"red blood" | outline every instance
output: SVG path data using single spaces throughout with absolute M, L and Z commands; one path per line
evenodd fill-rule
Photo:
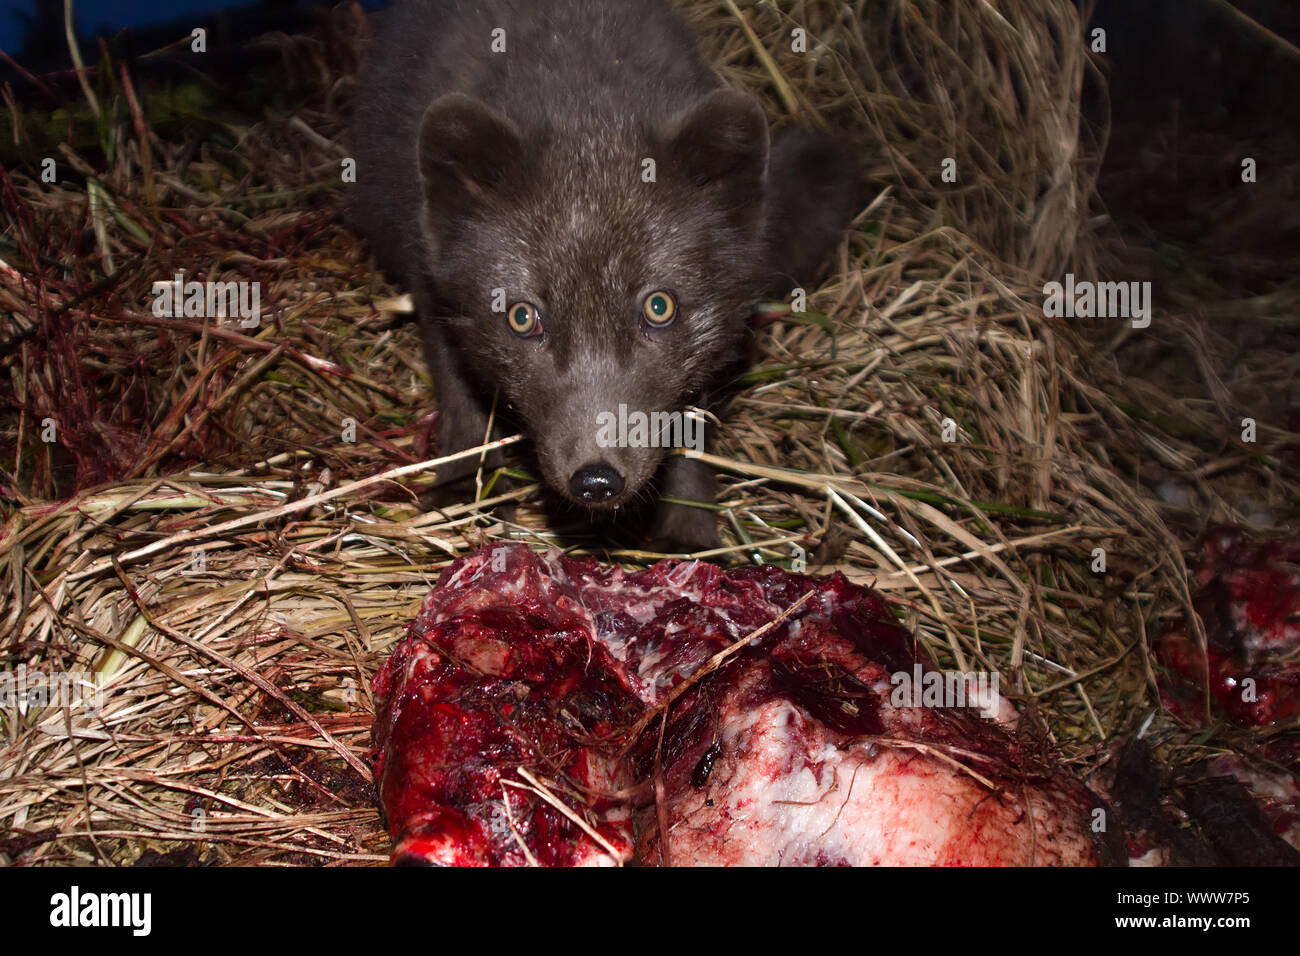
M 1206 632 L 1207 650 L 1201 651 L 1184 625 L 1167 631 L 1154 645 L 1156 657 L 1178 679 L 1161 681 L 1161 693 L 1166 705 L 1186 719 L 1196 721 L 1203 709 L 1201 697 L 1207 676 L 1209 691 L 1234 722 L 1247 725 L 1271 725 L 1300 713 L 1300 663 L 1295 656 L 1300 647 L 1300 542 L 1286 539 L 1259 544 L 1250 544 L 1241 528 L 1215 528 L 1204 536 L 1196 579 L 1200 587 L 1193 604 Z

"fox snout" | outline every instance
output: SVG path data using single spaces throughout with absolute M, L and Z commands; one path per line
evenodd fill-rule
M 566 500 L 591 510 L 613 510 L 648 494 L 646 489 L 670 449 L 678 446 L 703 450 L 703 421 L 684 411 L 644 410 L 621 403 L 611 408 L 567 417 L 563 422 L 546 422 L 532 432 L 545 479 Z
M 605 461 L 597 461 L 582 466 L 572 473 L 568 482 L 568 491 L 573 499 L 589 506 L 601 505 L 619 497 L 623 493 L 626 483 L 621 473 Z
M 596 511 L 614 510 L 646 494 L 645 490 L 663 458 L 663 449 L 612 446 L 604 447 L 593 441 L 583 441 L 574 436 L 553 439 L 537 439 L 538 456 L 546 482 L 564 498 L 574 504 Z

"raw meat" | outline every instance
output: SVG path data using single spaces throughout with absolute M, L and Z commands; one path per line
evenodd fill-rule
M 374 777 L 394 841 L 394 862 L 585 865 L 589 863 L 935 865 L 1096 864 L 1105 857 L 1089 823 L 1106 817 L 1103 803 L 1029 742 L 970 706 L 919 706 L 895 693 L 902 676 L 922 676 L 910 638 L 878 596 L 837 576 L 818 579 L 768 567 L 725 571 L 707 562 L 666 561 L 637 573 L 499 543 L 446 568 L 405 638 L 375 677 Z M 756 639 L 743 640 L 807 596 L 802 605 Z M 718 667 L 713 658 L 728 647 L 736 652 Z
M 1287 772 L 1285 763 L 1295 764 L 1295 746 L 1281 738 L 1261 748 L 1250 762 L 1234 753 L 1172 769 L 1163 766 L 1146 742 L 1139 738 L 1118 747 L 1111 790 L 1128 832 L 1131 866 L 1300 866 L 1300 854 L 1295 847 L 1297 792 L 1294 770 Z
M 1300 713 L 1300 542 L 1287 539 L 1252 545 L 1239 528 L 1218 528 L 1206 535 L 1201 546 L 1201 561 L 1196 577 L 1199 588 L 1193 603 L 1206 631 L 1208 653 L 1201 651 L 1185 624 L 1168 630 L 1155 645 L 1156 658 L 1172 672 L 1161 687 L 1166 706 L 1193 722 L 1203 710 L 1202 690 L 1208 677 L 1210 691 L 1234 722 L 1247 725 L 1271 725 Z
M 636 718 L 642 708 L 604 647 L 592 639 L 591 619 L 574 592 L 560 585 L 525 548 L 498 547 L 446 569 L 409 631 L 375 677 L 375 782 L 395 841 L 393 862 L 459 865 L 570 865 L 621 862 L 629 858 L 633 844 L 628 801 L 607 797 L 627 783 L 613 741 L 614 728 Z M 542 778 L 566 781 L 561 801 L 578 808 L 611 847 L 607 849 L 586 836 L 578 824 L 541 799 L 515 771 L 519 766 L 531 769 Z

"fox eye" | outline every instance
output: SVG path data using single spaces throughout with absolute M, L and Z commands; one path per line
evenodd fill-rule
M 538 334 L 541 330 L 540 312 L 533 304 L 526 302 L 519 302 L 510 306 L 507 312 L 507 322 L 512 332 L 522 337 L 528 337 Z
M 643 301 L 642 311 L 644 319 L 649 325 L 662 328 L 672 323 L 675 317 L 677 307 L 673 296 L 668 292 L 660 290 L 649 293 Z

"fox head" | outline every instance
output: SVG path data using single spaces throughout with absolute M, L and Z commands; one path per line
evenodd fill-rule
M 739 353 L 747 312 L 765 288 L 764 202 L 769 139 L 765 115 L 755 98 L 719 89 L 657 127 L 618 115 L 523 126 L 477 99 L 454 93 L 437 98 L 424 114 L 417 144 L 423 191 L 423 256 L 445 307 L 451 336 L 480 384 L 498 392 L 532 439 L 545 480 L 567 500 L 594 509 L 614 509 L 642 495 L 665 455 L 662 441 L 610 443 L 600 424 L 621 408 L 647 416 L 681 411 Z

